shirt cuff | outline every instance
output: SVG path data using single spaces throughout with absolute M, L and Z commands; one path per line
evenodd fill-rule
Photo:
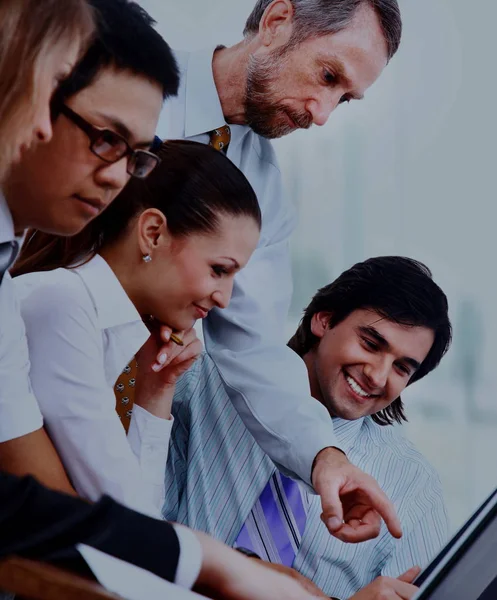
M 169 442 L 174 421 L 172 417 L 169 419 L 158 418 L 136 404 L 133 408 L 133 413 L 128 434 L 128 441 L 133 451 L 139 462 L 143 475 L 147 481 L 154 484 L 163 486 L 169 446 Z
M 305 440 L 305 448 L 299 448 L 300 455 L 295 458 L 294 466 L 295 470 L 294 472 L 288 470 L 281 465 L 277 465 L 280 471 L 291 478 L 296 479 L 295 472 L 300 477 L 301 484 L 306 491 L 316 496 L 316 492 L 312 485 L 312 472 L 315 460 L 318 454 L 323 450 L 327 448 L 336 448 L 346 454 L 344 449 L 335 436 L 329 436 L 328 443 L 325 442 L 326 436 L 324 435 L 319 441 L 308 437 Z M 323 430 L 323 434 L 328 433 Z
M 177 524 L 173 524 L 176 533 L 180 544 L 180 552 L 176 574 L 175 583 L 180 586 L 191 589 L 198 578 L 202 564 L 202 549 L 200 544 L 193 531 L 183 526 Z

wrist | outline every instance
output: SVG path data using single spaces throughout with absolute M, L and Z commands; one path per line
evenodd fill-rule
M 237 572 L 241 578 L 243 574 L 247 559 L 237 552 L 211 537 L 201 532 L 195 531 L 196 534 L 201 544 L 203 557 L 202 564 L 196 585 L 205 592 L 209 592 L 215 590 L 219 593 L 228 588 L 236 577 Z
M 139 406 L 156 417 L 171 420 L 171 411 L 174 394 L 174 390 L 175 386 L 173 386 L 171 390 L 168 389 L 159 394 L 148 395 L 140 394 L 135 400 L 135 404 Z
M 344 451 L 339 448 L 334 446 L 330 446 L 322 449 L 316 456 L 312 464 L 311 475 L 311 482 L 314 487 L 314 483 L 313 479 L 315 474 L 316 467 L 322 462 L 325 461 L 329 464 L 331 462 L 338 464 L 348 464 L 349 462 L 347 457 Z

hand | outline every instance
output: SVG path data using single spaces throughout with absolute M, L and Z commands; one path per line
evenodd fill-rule
M 312 483 L 317 493 L 321 496 L 322 510 L 321 518 L 332 535 L 344 542 L 355 543 L 374 538 L 379 535 L 381 524 L 381 518 L 383 518 L 391 534 L 398 539 L 402 536 L 402 531 L 395 509 L 392 504 L 374 479 L 350 463 L 344 454 L 336 448 L 325 448 L 316 457 L 312 474 Z
M 268 568 L 268 564 L 257 559 L 249 558 L 200 532 L 195 532 L 202 546 L 203 560 L 200 573 L 195 586 L 193 590 L 216 600 L 311 600 L 317 598 L 295 579 L 272 568 Z
M 184 345 L 180 346 L 170 340 L 171 328 L 161 325 L 151 327 L 149 322 L 151 336 L 136 355 L 139 374 L 137 378 L 135 403 L 141 406 L 153 414 L 163 418 L 170 418 L 170 411 L 176 382 L 181 375 L 188 370 L 204 349 L 193 328 L 176 334 L 182 339 Z
M 413 598 L 419 589 L 411 583 L 419 573 L 421 569 L 418 567 L 413 567 L 396 579 L 388 577 L 379 577 L 371 583 L 352 596 L 349 600 L 409 600 Z

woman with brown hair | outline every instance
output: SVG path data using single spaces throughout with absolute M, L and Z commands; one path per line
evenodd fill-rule
M 51 136 L 51 129 L 49 101 L 57 85 L 71 70 L 93 29 L 92 11 L 84 0 L 14 0 L 0 0 L 0 181 L 11 163 L 34 142 L 48 141 Z
M 0 7 L 0 382 L 0 469 L 6 468 L 12 473 L 24 473 L 27 464 L 38 478 L 58 488 L 70 491 L 71 487 L 54 449 L 42 427 L 42 418 L 29 382 L 29 363 L 27 343 L 18 305 L 7 270 L 14 260 L 22 233 L 16 225 L 15 206 L 9 206 L 2 194 L 1 184 L 10 167 L 31 144 L 46 142 L 52 137 L 49 100 L 59 81 L 68 75 L 84 49 L 94 29 L 93 14 L 85 0 L 0 0 Z
M 15 279 L 30 350 L 31 380 L 46 426 L 76 490 L 82 496 L 94 501 L 104 493 L 129 506 L 154 516 L 161 517 L 168 444 L 172 423 L 170 410 L 176 381 L 202 351 L 193 328 L 195 321 L 206 317 L 211 310 L 225 308 L 229 303 L 235 274 L 244 267 L 258 242 L 261 218 L 257 197 L 245 177 L 224 154 L 205 145 L 187 141 L 169 141 L 157 151 L 161 162 L 146 180 L 132 179 L 111 206 L 74 238 L 62 238 L 30 232 L 13 274 L 25 273 Z M 134 405 L 127 435 L 116 411 L 114 385 L 123 368 L 137 352 L 138 368 Z M 170 340 L 164 344 L 153 323 L 164 324 L 179 335 L 181 346 Z

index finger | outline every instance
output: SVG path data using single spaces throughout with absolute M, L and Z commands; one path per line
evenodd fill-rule
M 389 531 L 393 537 L 398 538 L 402 537 L 402 528 L 395 509 L 393 505 L 384 492 L 379 487 L 376 481 L 372 480 L 372 485 L 365 487 L 361 486 L 362 493 L 369 499 L 371 506 L 383 519 Z

